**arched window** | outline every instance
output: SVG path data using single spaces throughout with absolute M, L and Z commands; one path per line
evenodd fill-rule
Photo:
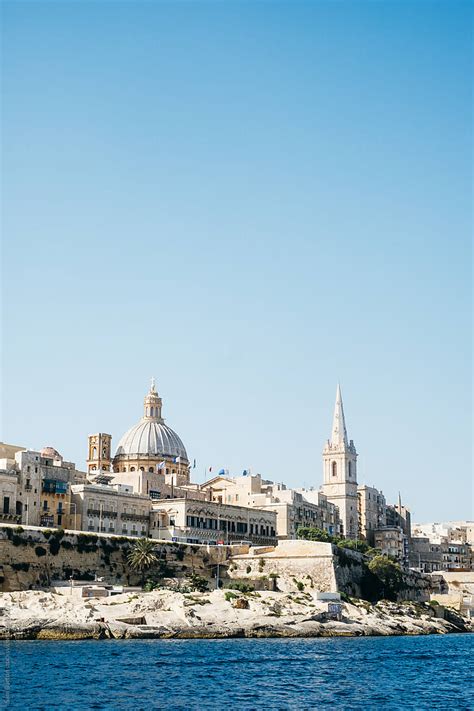
M 94 446 L 92 450 L 92 458 L 96 458 L 97 456 L 97 447 Z
M 147 470 L 151 473 L 155 472 L 154 471 L 153 467 L 149 467 L 149 470 Z
M 351 470 L 351 461 L 348 461 L 348 475 L 350 478 L 352 473 Z
M 332 476 L 337 476 L 337 464 L 334 460 L 332 463 Z
M 135 471 L 135 467 L 130 467 L 130 471 Z
M 144 467 L 140 467 L 140 471 L 144 472 Z

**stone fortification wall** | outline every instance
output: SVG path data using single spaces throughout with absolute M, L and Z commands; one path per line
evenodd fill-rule
M 362 554 L 327 543 L 299 540 L 280 541 L 277 548 L 253 548 L 246 554 L 233 556 L 228 572 L 229 577 L 251 584 L 254 580 L 257 587 L 262 587 L 262 581 L 273 581 L 274 587 L 282 591 L 297 591 L 340 592 L 354 597 L 374 600 L 384 596 L 383 585 L 368 569 L 366 560 Z M 402 600 L 429 601 L 431 582 L 429 577 L 411 571 L 403 574 L 398 599 Z
M 68 580 L 72 577 L 77 580 L 94 580 L 96 575 L 108 583 L 133 585 L 140 584 L 140 575 L 133 573 L 127 563 L 127 556 L 137 539 L 117 536 L 103 536 L 39 529 L 5 526 L 0 528 L 0 591 L 5 592 L 48 586 L 52 580 Z M 229 558 L 231 549 L 226 546 L 203 546 L 156 542 L 156 552 L 169 571 L 170 576 L 180 578 L 195 573 L 209 579 L 214 577 L 216 563 L 224 563 Z M 239 552 L 248 550 L 247 546 L 231 548 Z
M 256 581 L 274 580 L 277 588 L 282 591 L 295 591 L 312 590 L 324 592 L 333 592 L 337 591 L 337 585 L 331 544 L 298 540 L 280 541 L 278 546 L 274 548 L 251 548 L 248 554 L 233 556 L 228 571 L 229 577 L 249 582 Z

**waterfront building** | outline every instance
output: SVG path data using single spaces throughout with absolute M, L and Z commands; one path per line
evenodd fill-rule
M 413 553 L 410 564 L 417 568 L 417 560 L 425 569 L 430 567 L 424 559 L 423 555 L 428 547 L 435 550 L 440 557 L 439 566 L 434 570 L 456 571 L 469 571 L 474 570 L 473 548 L 473 521 L 458 521 L 452 522 L 421 524 L 414 524 L 412 542 Z M 426 540 L 429 542 L 427 547 Z
M 201 501 L 188 498 L 162 499 L 153 502 L 150 517 L 150 536 L 158 539 L 173 540 L 191 543 L 229 543 L 246 540 L 258 545 L 274 545 L 277 539 L 276 532 L 276 512 L 256 509 L 246 506 L 238 506 L 217 501 Z
M 130 536 L 147 536 L 149 531 L 149 521 L 152 502 L 149 497 L 134 493 L 132 485 L 91 483 L 75 485 L 71 487 L 72 498 L 77 514 L 77 524 L 80 530 Z
M 451 534 L 455 539 L 474 545 L 474 521 L 465 521 L 437 522 L 422 524 L 416 523 L 413 527 L 415 535 L 430 536 L 436 536 L 447 537 Z
M 386 525 L 387 521 L 386 506 L 386 501 L 382 492 L 373 487 L 365 485 L 358 485 L 357 489 L 358 497 L 359 533 L 359 537 L 364 539 L 373 547 L 375 543 L 374 531 Z
M 410 509 L 402 505 L 400 496 L 398 504 L 392 505 L 387 505 L 386 510 L 386 522 L 388 526 L 397 526 L 401 528 L 409 543 L 411 539 L 411 514 Z
M 21 514 L 19 510 L 18 493 L 18 475 L 16 471 L 7 469 L 0 468 L 0 521 L 8 523 L 20 523 L 21 519 Z
M 23 447 L 12 445 L 6 443 L 0 442 L 0 521 L 11 523 L 21 523 L 22 511 L 22 504 L 20 494 L 20 485 L 18 469 L 16 463 L 15 457 L 16 453 L 23 450 Z
M 386 555 L 394 559 L 405 567 L 408 567 L 408 550 L 405 536 L 401 527 L 395 526 L 385 526 L 373 532 L 373 543 L 374 547 L 380 550 L 383 555 Z
M 46 447 L 39 451 L 15 447 L 11 445 L 0 445 L 0 454 L 8 455 L 0 459 L 0 469 L 4 470 L 12 482 L 16 478 L 15 511 L 17 522 L 27 525 L 50 527 L 72 527 L 74 508 L 71 504 L 71 484 L 85 481 L 87 474 L 76 469 L 75 464 L 64 460 L 57 450 L 52 447 Z M 9 510 L 13 511 L 13 506 L 11 501 Z
M 201 485 L 201 490 L 207 492 L 209 499 L 216 502 L 243 506 L 266 511 L 273 511 L 277 514 L 276 531 L 279 539 L 292 539 L 297 537 L 297 532 L 300 527 L 312 527 L 324 529 L 332 534 L 339 533 L 340 529 L 340 522 L 337 507 L 330 503 L 321 492 L 315 491 L 298 490 L 287 488 L 285 484 L 262 479 L 260 475 L 247 474 L 239 477 L 232 477 L 220 475 Z
M 409 554 L 409 562 L 410 568 L 426 573 L 436 572 L 444 569 L 441 541 L 432 541 L 426 536 L 417 536 L 412 536 Z
M 343 535 L 347 538 L 356 539 L 358 535 L 359 523 L 358 524 L 359 512 L 357 486 L 357 453 L 353 440 L 348 440 L 341 390 L 338 384 L 331 437 L 327 442 L 323 451 L 323 480 L 322 493 L 326 496 L 327 500 L 338 507 L 342 525 Z

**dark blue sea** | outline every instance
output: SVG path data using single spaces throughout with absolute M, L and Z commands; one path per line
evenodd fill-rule
M 267 640 L 201 640 L 181 641 L 167 640 L 58 642 L 40 641 L 0 642 L 2 681 L 0 708 L 16 710 L 73 711 L 80 709 L 134 710 L 167 709 L 193 710 L 226 709 L 354 709 L 474 709 L 473 670 L 473 635 L 449 635 L 414 637 Z

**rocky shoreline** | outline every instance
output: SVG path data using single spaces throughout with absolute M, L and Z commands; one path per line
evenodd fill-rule
M 340 620 L 329 618 L 328 603 L 317 600 L 311 593 L 252 592 L 243 594 L 236 591 L 224 590 L 202 593 L 182 593 L 165 590 L 157 590 L 149 593 L 127 593 L 111 597 L 87 599 L 59 593 L 36 591 L 0 593 L 0 640 L 43 639 L 57 640 L 173 638 L 177 639 L 216 638 L 375 636 L 443 634 L 473 631 L 472 623 L 451 610 L 445 610 L 443 619 L 438 611 L 426 604 L 381 601 L 374 605 L 360 599 L 342 603 L 342 615 Z

